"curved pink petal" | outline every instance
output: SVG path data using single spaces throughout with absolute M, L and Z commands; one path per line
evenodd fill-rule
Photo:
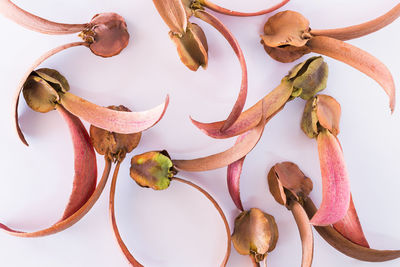
M 346 168 L 342 151 L 338 141 L 329 131 L 325 130 L 320 132 L 317 138 L 321 172 L 322 180 L 322 202 L 318 210 L 311 220 L 311 224 L 318 226 L 324 226 L 336 223 L 344 218 L 349 207 L 350 201 L 350 188 L 347 170 Z
M 388 12 L 381 16 L 377 18 L 367 22 L 360 24 L 342 28 L 335 29 L 319 30 L 310 30 L 311 34 L 317 36 L 325 36 L 341 40 L 343 41 L 361 37 L 379 30 L 388 25 L 398 18 L 400 15 L 400 4 L 398 4 Z
M 46 34 L 67 34 L 76 33 L 84 30 L 87 26 L 87 24 L 66 24 L 54 22 L 47 20 L 32 14 L 20 8 L 13 3 L 9 0 L 0 0 L 0 13 L 4 16 L 11 20 L 28 29 L 38 32 Z
M 210 9 L 216 12 L 227 15 L 234 16 L 243 17 L 254 16 L 258 16 L 266 14 L 274 11 L 278 9 L 288 3 L 291 0 L 284 0 L 281 2 L 267 9 L 262 10 L 255 12 L 240 12 L 227 9 L 217 5 L 207 0 L 200 0 L 201 4 Z
M 370 247 L 366 239 L 358 216 L 354 205 L 352 197 L 350 199 L 350 205 L 348 210 L 344 218 L 333 225 L 333 226 L 340 234 L 354 243 L 364 247 L 369 248 Z
M 18 117 L 18 113 L 19 97 L 24 84 L 26 80 L 33 70 L 34 70 L 44 61 L 53 55 L 66 49 L 71 47 L 82 46 L 88 46 L 88 44 L 84 42 L 73 42 L 75 43 L 65 44 L 67 45 L 62 45 L 47 52 L 34 62 L 34 64 L 30 67 L 21 80 L 19 84 L 15 93 L 14 100 L 14 106 L 13 104 L 14 112 L 14 120 L 16 129 L 20 139 L 24 144 L 28 146 L 28 144 L 19 125 Z
M 233 107 L 231 112 L 226 120 L 220 130 L 223 132 L 230 128 L 240 115 L 246 102 L 247 94 L 248 81 L 247 76 L 247 68 L 244 56 L 239 44 L 236 39 L 225 25 L 214 16 L 204 11 L 200 10 L 196 10 L 195 15 L 197 17 L 209 24 L 219 31 L 229 43 L 233 49 L 239 60 L 241 66 L 242 72 L 242 79 L 240 91 L 236 101 Z
M 228 164 L 227 173 L 227 182 L 229 193 L 234 203 L 239 210 L 244 211 L 240 195 L 240 178 L 245 157 L 244 157 L 234 162 L 229 165 Z M 240 137 L 239 137 L 237 141 L 238 142 L 239 141 Z
M 61 96 L 60 102 L 68 111 L 95 126 L 112 132 L 127 134 L 135 133 L 143 131 L 155 125 L 163 116 L 168 106 L 169 100 L 169 96 L 167 96 L 164 103 L 150 110 L 139 112 L 130 112 L 118 111 L 99 106 L 92 103 L 70 93 L 67 92 Z
M 210 123 L 202 123 L 195 120 L 191 119 L 193 124 L 197 127 L 204 133 L 209 136 L 217 139 L 228 138 L 241 134 L 255 127 L 260 121 L 263 115 L 267 118 L 273 115 L 285 105 L 291 95 L 293 89 L 291 83 L 283 82 L 273 90 L 254 105 L 242 113 L 240 115 L 234 124 L 229 128 L 223 132 L 220 130 L 226 121 L 222 121 Z M 265 103 L 264 114 L 263 113 L 263 102 Z
M 68 204 L 60 221 L 45 229 L 33 232 L 25 232 L 13 230 L 5 225 L 0 223 L 0 228 L 12 235 L 23 237 L 39 237 L 57 233 L 71 226 L 80 220 L 94 205 L 100 196 L 105 186 L 112 164 L 108 161 L 99 184 L 96 189 L 97 169 L 95 153 L 88 134 L 80 120 L 60 106 L 57 106 L 57 109 L 63 117 L 69 126 L 74 148 L 75 160 L 75 175 L 73 185 L 73 189 Z
M 307 42 L 307 46 L 314 52 L 328 56 L 343 62 L 355 68 L 375 80 L 384 90 L 389 97 L 390 103 L 390 108 L 393 113 L 395 105 L 395 87 L 392 75 L 387 67 L 380 61 L 372 55 L 356 47 L 339 40 L 328 37 L 321 36 L 317 36 L 312 38 Z

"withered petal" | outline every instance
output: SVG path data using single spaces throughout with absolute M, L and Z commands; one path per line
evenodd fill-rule
M 113 132 L 125 134 L 140 132 L 145 130 L 153 126 L 163 117 L 169 102 L 169 97 L 167 96 L 164 103 L 150 110 L 139 112 L 130 112 L 118 111 L 99 106 L 83 99 L 68 92 L 61 95 L 60 103 L 70 112 L 97 127 Z
M 21 80 L 19 84 L 15 93 L 14 100 L 14 120 L 16 129 L 19 136 L 19 137 L 24 144 L 28 146 L 28 144 L 24 136 L 19 124 L 18 119 L 18 111 L 19 97 L 22 90 L 25 82 L 29 76 L 32 72 L 34 70 L 44 61 L 53 55 L 59 52 L 71 47 L 82 46 L 87 46 L 89 45 L 85 42 L 76 42 L 68 44 L 62 45 L 47 52 L 35 61 L 33 65 L 30 67 Z
M 223 132 L 229 129 L 239 117 L 242 111 L 246 101 L 247 95 L 248 81 L 247 72 L 247 68 L 244 56 L 239 44 L 237 40 L 225 25 L 214 16 L 204 11 L 200 10 L 195 10 L 195 16 L 209 24 L 219 31 L 229 43 L 237 56 L 239 60 L 241 66 L 242 74 L 242 80 L 240 89 L 239 94 L 235 103 L 228 117 L 221 128 L 222 133 Z
M 307 45 L 313 52 L 322 54 L 333 58 L 343 62 L 353 67 L 367 75 L 376 81 L 384 89 L 390 100 L 390 108 L 393 113 L 395 105 L 395 87 L 392 75 L 386 66 L 380 61 L 372 55 L 356 47 L 341 41 L 329 37 L 319 36 L 311 38 Z
M 187 18 L 186 12 L 181 0 L 152 0 L 155 6 L 164 21 L 173 33 L 180 36 L 185 33 L 187 26 L 188 19 Z
M 240 178 L 242 170 L 245 157 L 242 158 L 228 165 L 227 170 L 227 183 L 230 196 L 237 208 L 242 211 L 244 210 L 243 207 L 240 195 Z M 243 137 L 241 135 L 236 142 L 236 143 L 240 142 Z
M 40 33 L 56 35 L 61 34 L 70 34 L 79 32 L 83 30 L 87 27 L 87 24 L 67 24 L 59 23 L 47 20 L 30 13 L 24 10 L 17 6 L 9 0 L 0 0 L 0 14 L 15 22 L 23 27 Z

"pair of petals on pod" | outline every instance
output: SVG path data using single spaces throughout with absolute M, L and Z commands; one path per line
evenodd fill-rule
M 310 52 L 314 52 L 329 56 L 345 63 L 357 69 L 370 77 L 380 84 L 390 98 L 390 108 L 393 113 L 395 105 L 395 87 L 392 75 L 386 66 L 380 61 L 370 54 L 362 50 L 342 41 L 363 36 L 380 29 L 395 20 L 400 14 L 400 3 L 386 14 L 374 20 L 358 25 L 341 29 L 325 30 L 311 30 L 309 26 L 309 21 L 299 13 L 292 11 L 288 11 L 280 12 L 271 17 L 266 23 L 264 29 L 264 35 L 262 35 L 262 43 L 267 53 L 276 60 L 282 62 L 291 62 Z M 334 38 L 338 35 L 338 39 Z

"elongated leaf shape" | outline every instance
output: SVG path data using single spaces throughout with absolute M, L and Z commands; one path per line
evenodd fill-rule
M 274 11 L 278 9 L 288 3 L 291 0 L 284 0 L 281 2 L 267 9 L 262 10 L 255 12 L 240 12 L 227 9 L 217 5 L 207 0 L 200 0 L 200 3 L 204 6 L 216 12 L 227 15 L 234 16 L 243 17 L 254 16 L 258 16 L 266 14 Z
M 395 87 L 392 75 L 386 66 L 376 58 L 370 54 L 358 48 L 344 42 L 332 38 L 321 36 L 317 36 L 310 39 L 307 43 L 307 45 L 313 52 L 322 54 L 333 58 L 343 62 L 357 69 L 370 77 L 379 83 L 389 97 L 390 103 L 390 108 L 393 113 L 395 105 Z
M 325 36 L 345 41 L 348 40 L 358 38 L 374 32 L 379 30 L 388 25 L 398 18 L 400 15 L 400 4 L 398 4 L 388 12 L 381 16 L 377 18 L 367 22 L 360 24 L 342 28 L 335 29 L 319 30 L 311 30 L 310 33 L 316 36 Z
M 80 220 L 83 216 L 89 212 L 100 196 L 106 184 L 110 170 L 111 163 L 107 161 L 102 177 L 97 187 L 96 186 L 97 170 L 95 153 L 86 130 L 81 122 L 78 118 L 71 114 L 60 106 L 57 107 L 69 126 L 74 145 L 75 163 L 75 173 L 74 184 L 70 199 L 68 204 L 60 221 L 48 228 L 33 232 L 23 232 L 12 229 L 3 224 L 0 224 L 0 228 L 12 235 L 22 237 L 36 237 L 45 236 L 57 233 L 70 227 Z
M 339 143 L 336 137 L 326 130 L 322 130 L 319 134 L 317 138 L 319 156 L 322 180 L 322 190 L 323 194 L 321 206 L 317 212 L 311 220 L 311 224 L 319 226 L 323 226 L 336 223 L 344 217 L 349 207 L 350 199 L 350 188 L 347 171 L 344 160 L 342 151 Z
M 295 201 L 291 201 L 289 208 L 291 211 L 297 224 L 301 239 L 302 243 L 302 262 L 301 267 L 311 267 L 313 258 L 314 241 L 313 237 L 312 228 L 307 214 L 304 209 L 299 202 Z
M 210 170 L 221 168 L 227 166 L 232 163 L 239 160 L 248 154 L 255 146 L 258 142 L 262 135 L 266 121 L 262 120 L 259 124 L 250 131 L 240 142 L 236 144 L 226 151 L 211 155 L 206 157 L 189 160 L 173 160 L 174 166 L 179 170 L 195 172 L 205 171 Z
M 143 131 L 155 125 L 163 116 L 169 103 L 169 97 L 167 96 L 164 103 L 150 110 L 139 112 L 128 112 L 112 110 L 105 107 L 101 107 L 72 94 L 66 91 L 61 97 L 60 102 L 68 111 L 95 126 L 112 132 L 127 134 L 135 133 Z
M 228 164 L 227 173 L 227 182 L 229 193 L 234 203 L 239 210 L 244 211 L 240 195 L 240 178 L 242 170 L 245 157 L 244 157 L 234 162 L 229 165 Z M 236 143 L 240 142 L 243 137 L 244 136 L 240 136 L 236 142 Z
M 359 218 L 356 211 L 352 197 L 351 197 L 350 201 L 350 205 L 348 210 L 344 218 L 332 226 L 343 236 L 353 242 L 361 246 L 368 248 L 370 247 L 367 241 L 363 232 Z
M 23 27 L 40 33 L 57 35 L 58 34 L 70 34 L 79 32 L 84 30 L 87 26 L 87 24 L 66 24 L 54 22 L 47 20 L 32 14 L 20 8 L 13 3 L 9 0 L 0 0 L 0 14 L 17 23 Z
M 186 14 L 185 9 L 182 3 L 182 0 L 153 0 L 154 5 L 165 22 L 172 32 L 180 36 L 185 33 L 187 26 L 187 22 L 188 22 Z
M 337 231 L 331 226 L 313 226 L 321 236 L 323 238 L 333 247 L 340 252 L 348 256 L 362 261 L 375 262 L 382 262 L 391 260 L 396 259 L 400 257 L 400 250 L 378 250 L 364 247 L 354 243 L 344 237 Z M 307 213 L 309 218 L 313 217 L 316 211 L 316 208 L 312 200 L 308 198 L 304 202 L 304 208 Z
M 22 90 L 24 84 L 27 79 L 32 72 L 34 70 L 44 61 L 53 55 L 66 49 L 71 47 L 82 46 L 87 46 L 89 45 L 85 42 L 74 42 L 76 43 L 65 44 L 67 45 L 62 45 L 47 52 L 35 61 L 33 65 L 30 67 L 21 80 L 16 90 L 14 98 L 14 120 L 16 129 L 20 139 L 24 144 L 28 146 L 28 144 L 19 125 L 18 117 L 18 113 L 19 97 Z
M 229 138 L 243 133 L 248 131 L 256 126 L 260 121 L 263 115 L 262 108 L 263 110 L 262 104 L 264 101 L 265 105 L 264 116 L 268 118 L 274 114 L 283 107 L 288 100 L 293 90 L 290 82 L 282 82 L 282 83 L 254 105 L 245 111 L 239 116 L 237 120 L 230 128 L 223 132 L 220 130 L 223 125 L 226 121 L 222 121 L 210 123 L 202 123 L 192 119 L 192 123 L 207 135 L 214 138 L 220 139 L 225 138 Z
M 196 10 L 195 15 L 197 17 L 209 24 L 219 31 L 229 43 L 237 56 L 239 60 L 241 66 L 242 72 L 242 79 L 240 91 L 236 101 L 233 107 L 231 112 L 221 128 L 222 133 L 223 132 L 230 128 L 240 115 L 246 102 L 247 94 L 248 81 L 247 76 L 247 68 L 244 56 L 239 44 L 236 39 L 226 26 L 214 16 L 204 11 L 200 10 Z

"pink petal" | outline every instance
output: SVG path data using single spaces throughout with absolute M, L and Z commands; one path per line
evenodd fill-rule
M 350 201 L 350 205 L 348 210 L 344 218 L 333 225 L 336 230 L 346 238 L 355 243 L 361 246 L 368 248 L 370 247 L 366 239 L 361 226 L 360 221 L 355 208 L 353 201 L 351 196 Z
M 323 194 L 321 206 L 311 220 L 311 224 L 319 226 L 324 226 L 335 223 L 343 219 L 349 207 L 350 201 L 350 188 L 347 170 L 346 168 L 342 151 L 338 141 L 329 131 L 325 130 L 320 132 L 317 138 L 320 163 L 322 182 L 322 192 Z
M 4 16 L 11 20 L 28 29 L 38 32 L 46 34 L 68 34 L 80 32 L 86 28 L 88 24 L 66 24 L 54 22 L 47 20 L 32 14 L 20 8 L 10 1 L 8 0 L 0 0 L 0 13 Z
M 169 102 L 169 96 L 167 96 L 164 103 L 150 110 L 139 112 L 128 112 L 112 110 L 107 108 L 96 105 L 70 93 L 67 92 L 62 95 L 60 102 L 68 111 L 95 126 L 112 132 L 127 134 L 141 132 L 153 126 L 163 117 Z
M 222 121 L 211 123 L 202 123 L 192 119 L 192 123 L 207 135 L 214 138 L 220 139 L 225 138 L 229 138 L 246 132 L 256 126 L 260 121 L 263 115 L 267 118 L 272 116 L 285 105 L 289 98 L 293 90 L 290 83 L 290 87 L 287 83 L 282 83 L 254 105 L 242 113 L 240 115 L 235 123 L 228 129 L 223 132 L 219 131 L 226 121 Z M 262 111 L 263 110 L 262 103 L 265 102 L 264 115 Z
M 355 68 L 375 80 L 384 90 L 389 97 L 390 103 L 390 108 L 393 113 L 395 105 L 395 87 L 392 75 L 386 66 L 380 61 L 372 55 L 358 48 L 339 40 L 327 37 L 317 36 L 310 39 L 307 43 L 307 45 L 313 52 L 322 54 L 333 58 L 343 62 Z
M 285 5 L 285 4 L 289 2 L 289 0 L 283 0 L 282 2 L 275 5 L 267 9 L 255 12 L 242 12 L 234 11 L 224 8 L 213 3 L 207 0 L 202 0 L 201 3 L 206 7 L 216 12 L 227 15 L 234 16 L 244 17 L 253 16 L 258 16 L 266 14 L 274 11 Z
M 230 44 L 237 56 L 239 60 L 241 66 L 242 72 L 242 79 L 240 91 L 236 101 L 233 107 L 231 112 L 221 128 L 222 133 L 223 132 L 230 128 L 240 115 L 242 111 L 246 101 L 248 84 L 247 77 L 247 68 L 244 56 L 239 44 L 236 39 L 225 25 L 214 16 L 204 11 L 198 10 L 195 12 L 195 16 L 208 23 L 220 32 Z
M 76 43 L 65 44 L 67 45 L 62 45 L 49 51 L 36 60 L 32 66 L 30 67 L 21 80 L 19 84 L 15 93 L 14 100 L 14 111 L 15 125 L 16 129 L 21 141 L 26 145 L 28 146 L 28 144 L 19 125 L 18 117 L 18 113 L 19 97 L 24 84 L 26 80 L 29 76 L 33 70 L 34 70 L 44 61 L 53 55 L 59 52 L 71 47 L 82 46 L 88 46 L 88 44 L 84 42 L 74 42 Z
M 240 178 L 245 157 L 244 157 L 234 162 L 229 165 L 228 164 L 227 173 L 227 182 L 229 193 L 233 201 L 238 209 L 242 211 L 244 210 L 243 207 L 240 195 Z M 239 140 L 239 143 L 240 136 L 237 141 L 238 142 Z

